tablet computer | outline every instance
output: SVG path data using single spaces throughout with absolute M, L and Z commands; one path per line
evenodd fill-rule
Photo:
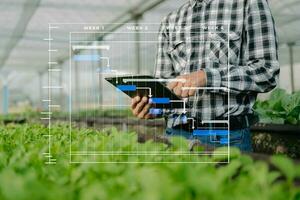
M 185 109 L 186 105 L 185 101 L 177 96 L 166 86 L 167 80 L 162 79 L 158 79 L 152 76 L 142 75 L 134 76 L 122 76 L 108 77 L 104 79 L 113 85 L 120 91 L 121 91 L 127 95 L 132 98 L 138 96 L 142 97 L 145 96 L 149 97 L 149 101 L 153 104 L 155 108 L 165 108 L 169 109 L 176 108 L 180 108 Z

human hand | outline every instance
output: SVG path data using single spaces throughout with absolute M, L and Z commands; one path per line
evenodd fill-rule
M 149 98 L 147 97 L 142 97 L 138 96 L 132 99 L 131 108 L 132 111 L 134 116 L 138 117 L 140 119 L 153 119 L 154 117 L 153 115 L 149 114 L 149 112 L 152 106 L 153 105 L 149 103 Z
M 182 82 L 184 81 L 175 81 L 168 84 L 168 88 L 174 92 L 177 96 L 184 98 L 186 98 L 190 96 L 194 96 L 198 87 L 204 87 L 206 84 L 206 75 L 204 71 L 203 70 L 199 70 L 201 71 L 194 72 L 190 74 L 178 76 L 176 79 L 181 79 L 186 81 Z M 185 88 L 187 89 L 182 89 Z

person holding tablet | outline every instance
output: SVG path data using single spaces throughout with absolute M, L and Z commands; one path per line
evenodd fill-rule
M 171 82 L 167 85 L 177 96 L 188 99 L 188 104 L 192 106 L 187 115 L 189 119 L 194 119 L 197 125 L 204 120 L 227 120 L 229 115 L 230 125 L 230 145 L 238 147 L 243 151 L 252 151 L 250 126 L 258 121 L 252 108 L 256 100 L 257 94 L 268 92 L 276 87 L 279 74 L 278 50 L 277 37 L 273 18 L 267 0 L 190 0 L 177 10 L 167 15 L 162 21 L 159 32 L 159 41 L 156 65 L 155 76 L 159 78 L 172 79 L 176 78 L 187 80 L 183 82 Z M 133 114 L 140 119 L 150 119 L 163 116 L 167 122 L 166 135 L 181 135 L 187 138 L 192 138 L 192 120 L 185 121 L 181 120 L 181 113 L 176 109 L 164 111 L 163 115 L 157 116 L 148 113 L 152 106 L 147 97 L 134 97 L 131 107 Z M 201 143 L 209 143 L 210 139 L 201 137 Z M 228 100 L 228 92 L 230 92 L 230 99 Z M 221 89 L 226 87 L 228 90 Z

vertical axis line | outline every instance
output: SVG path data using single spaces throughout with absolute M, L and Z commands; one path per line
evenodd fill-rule
M 52 156 L 51 151 L 51 117 L 49 117 L 48 128 L 48 135 L 49 133 L 48 140 L 48 148 L 49 152 L 48 163 L 51 163 Z M 50 101 L 52 97 L 51 92 L 50 85 L 51 87 L 51 74 L 48 70 L 48 98 Z M 50 50 L 51 48 L 51 34 L 50 23 L 48 26 L 48 37 L 49 35 L 48 48 Z M 51 63 L 51 51 L 49 51 L 48 50 L 48 57 L 49 63 Z M 51 113 L 52 109 L 51 110 L 51 106 L 48 105 L 48 112 Z M 51 69 L 51 65 L 49 64 L 49 69 Z M 50 102 L 49 103 L 50 105 Z
M 228 67 L 227 71 L 228 69 L 227 75 L 228 73 L 228 86 L 229 90 L 226 92 L 228 92 L 227 96 L 228 94 L 228 109 L 230 110 L 230 80 L 229 81 L 230 73 L 230 49 L 229 51 L 230 45 L 229 37 L 230 31 L 230 26 L 231 22 L 229 22 L 227 29 L 228 33 L 227 34 L 227 42 L 228 54 L 227 63 Z M 228 133 L 229 133 L 227 137 L 228 137 L 228 163 L 230 163 L 230 133 L 231 135 L 230 130 L 230 113 L 228 110 Z
M 71 130 L 72 122 L 72 60 L 71 55 L 72 57 L 71 46 L 71 33 L 69 33 L 69 141 L 70 145 L 69 150 L 69 162 L 72 163 L 72 128 Z

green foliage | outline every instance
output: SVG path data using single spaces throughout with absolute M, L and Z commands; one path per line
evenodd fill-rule
M 274 165 L 280 170 L 290 183 L 291 182 L 292 182 L 296 176 L 297 175 L 296 168 L 293 163 L 292 161 L 287 158 L 283 156 L 276 156 L 271 159 L 271 160 Z
M 79 119 L 108 118 L 112 118 L 116 117 L 121 118 L 129 118 L 133 117 L 133 115 L 130 109 L 90 109 L 88 110 L 84 110 L 76 111 L 72 112 L 72 118 L 75 119 Z M 42 113 L 30 110 L 26 110 L 28 111 L 21 113 L 17 113 L 4 115 L 0 115 L 0 123 L 19 123 L 19 121 L 24 120 L 30 121 L 35 120 L 40 120 L 41 114 Z M 52 115 L 54 119 L 60 119 L 69 118 L 69 113 L 67 112 L 62 112 L 54 111 Z
M 130 109 L 92 109 L 88 110 L 82 110 L 73 112 L 72 115 L 73 118 L 89 118 L 110 117 L 119 117 L 124 118 L 133 117 L 132 113 Z M 58 112 L 57 112 L 52 115 L 59 118 L 60 117 L 68 117 L 69 115 L 68 113 Z
M 293 94 L 288 94 L 285 90 L 281 89 L 277 89 L 272 92 L 272 93 L 269 99 L 265 101 L 257 101 L 255 105 L 255 110 L 260 116 L 262 124 L 263 123 L 287 124 L 300 125 L 300 92 L 297 92 Z
M 0 122 L 7 121 L 13 121 L 11 122 L 17 121 L 21 119 L 40 118 L 39 117 L 41 116 L 40 113 L 30 110 L 25 111 L 27 112 L 20 113 L 8 114 L 4 115 L 0 115 Z
M 271 172 L 267 163 L 259 161 L 253 161 L 249 156 L 241 155 L 235 148 L 232 152 L 230 164 L 221 166 L 214 164 L 177 164 L 173 163 L 147 164 L 128 164 L 122 163 L 100 164 L 69 164 L 69 137 L 68 133 L 69 127 L 62 125 L 52 125 L 53 140 L 52 151 L 57 161 L 57 165 L 45 165 L 45 159 L 42 154 L 47 151 L 48 145 L 43 135 L 48 134 L 48 129 L 40 125 L 12 125 L 0 128 L 0 199 L 6 200 L 49 199 L 144 199 L 179 199 L 235 199 L 239 200 L 248 199 L 285 199 L 300 199 L 300 189 L 293 185 L 293 181 L 300 177 L 300 169 L 292 161 L 284 157 L 272 157 L 272 162 L 278 169 Z M 117 151 L 135 151 L 133 150 L 176 152 L 189 148 L 187 142 L 180 138 L 172 139 L 173 145 L 159 144 L 149 141 L 144 144 L 137 143 L 137 135 L 133 133 L 120 133 L 114 129 L 103 132 L 99 132 L 92 130 L 83 130 L 71 129 L 73 142 L 72 143 L 74 150 L 89 150 L 85 144 L 89 143 L 99 150 L 108 151 L 112 150 Z M 175 161 L 178 157 L 168 157 L 158 154 L 153 156 L 135 158 L 140 161 L 145 161 L 151 159 L 155 161 Z M 130 160 L 134 158 L 126 156 L 113 157 L 121 162 Z M 197 159 L 188 157 L 180 157 L 180 159 Z M 210 161 L 211 157 L 205 157 L 205 161 Z M 226 149 L 218 149 L 218 152 Z M 278 177 L 287 177 L 283 179 Z

